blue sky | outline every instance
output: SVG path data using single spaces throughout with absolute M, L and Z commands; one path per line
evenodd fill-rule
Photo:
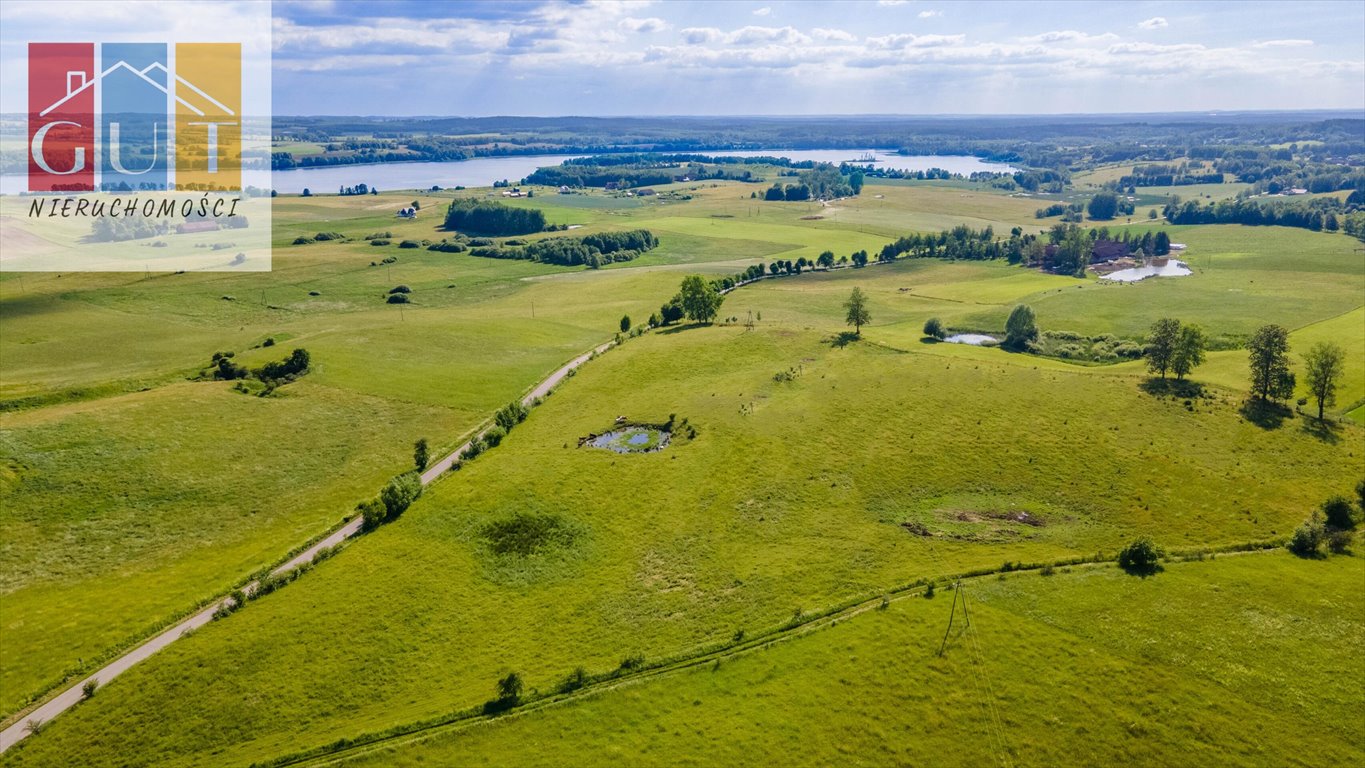
M 903 113 L 912 114 L 1121 112 L 1365 107 L 1365 3 L 1356 1 L 1239 3 L 933 2 L 479 2 L 319 0 L 275 3 L 275 101 L 277 114 L 590 115 Z
M 944 114 L 1128 112 L 1330 108 L 1365 109 L 1365 1 L 1310 2 L 950 2 L 885 0 L 860 2 L 508 1 L 478 0 L 274 0 L 273 99 L 275 114 L 429 115 Z M 0 53 L 7 111 L 22 77 L 12 61 L 25 55 L 23 39 L 58 38 L 73 18 L 106 14 L 102 29 L 149 15 L 187 26 L 213 15 L 190 3 L 93 4 L 76 14 L 60 3 L 5 3 L 0 8 L 7 27 Z

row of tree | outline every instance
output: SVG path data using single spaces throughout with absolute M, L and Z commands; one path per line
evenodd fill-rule
M 1194 200 L 1182 202 L 1177 198 L 1163 208 L 1163 214 L 1171 224 L 1239 224 L 1255 226 L 1272 225 L 1304 228 L 1315 231 L 1336 231 L 1341 228 L 1341 218 L 1357 209 L 1335 198 L 1323 197 L 1304 200 L 1263 200 L 1241 199 L 1211 201 L 1205 206 Z

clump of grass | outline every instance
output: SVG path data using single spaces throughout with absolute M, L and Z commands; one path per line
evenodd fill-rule
M 557 547 L 567 547 L 572 545 L 578 534 L 574 527 L 560 515 L 526 512 L 516 512 L 509 518 L 493 521 L 484 526 L 482 534 L 490 549 L 495 555 L 525 557 Z

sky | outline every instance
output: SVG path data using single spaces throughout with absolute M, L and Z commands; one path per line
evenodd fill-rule
M 1365 0 L 1314 2 L 959 2 L 891 0 L 800 2 L 598 0 L 537 2 L 412 0 L 275 0 L 273 7 L 273 96 L 276 115 L 648 115 L 1025 114 L 1365 108 Z M 7 65 L 17 49 L 9 32 L 0 62 Z

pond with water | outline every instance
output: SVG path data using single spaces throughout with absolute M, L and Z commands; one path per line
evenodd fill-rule
M 998 343 L 998 339 L 992 336 L 983 334 L 963 333 L 965 334 L 955 334 L 947 337 L 943 340 L 948 343 L 966 344 L 977 346 L 989 345 Z
M 1181 277 L 1191 275 L 1192 271 L 1182 261 L 1170 260 L 1165 264 L 1130 268 L 1099 276 L 1100 279 L 1121 282 L 1135 282 L 1151 277 Z
M 662 450 L 668 446 L 671 436 L 669 432 L 657 428 L 636 426 L 617 429 L 597 436 L 587 441 L 587 445 L 620 453 L 646 453 Z

